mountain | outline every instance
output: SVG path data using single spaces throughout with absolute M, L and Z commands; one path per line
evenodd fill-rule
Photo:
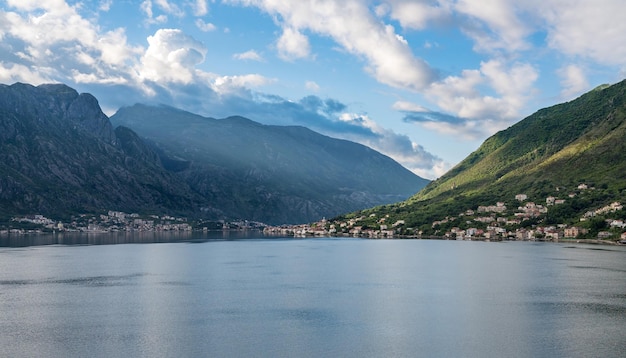
M 564 203 L 549 209 L 545 221 L 552 224 L 560 220 L 576 224 L 585 211 L 597 208 L 615 201 L 626 201 L 626 98 L 626 80 L 611 86 L 602 86 L 572 101 L 540 110 L 507 129 L 499 132 L 489 138 L 474 152 L 452 169 L 406 201 L 349 215 L 374 214 L 378 217 L 388 215 L 394 220 L 405 220 L 407 226 L 418 228 L 425 232 L 432 232 L 433 222 L 448 217 L 456 217 L 467 210 L 476 210 L 479 206 L 494 205 L 498 202 L 517 208 L 516 194 L 524 193 L 531 200 L 545 205 L 547 197 L 562 198 Z M 582 194 L 577 187 L 582 184 L 595 189 Z
M 208 118 L 166 106 L 148 106 L 139 104 L 121 109 L 110 118 L 113 124 L 129 127 L 141 136 L 158 154 L 165 168 L 179 176 L 192 188 L 203 195 L 212 205 L 221 209 L 225 215 L 270 223 L 302 223 L 369 207 L 404 200 L 426 185 L 428 181 L 415 175 L 388 157 L 365 146 L 353 142 L 331 138 L 302 127 L 263 125 L 242 117 L 219 119 Z
M 187 213 L 197 210 L 202 198 L 174 175 L 163 168 L 155 152 L 147 146 L 129 128 L 119 127 L 114 130 L 106 115 L 103 114 L 96 99 L 87 93 L 80 94 L 71 88 L 58 83 L 36 86 L 18 83 L 10 86 L 0 84 L 0 216 L 7 217 L 12 215 L 40 213 L 55 216 L 110 210 L 137 212 Z

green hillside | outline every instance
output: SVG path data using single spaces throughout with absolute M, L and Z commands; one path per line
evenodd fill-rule
M 497 133 L 485 141 L 481 147 L 439 179 L 432 182 L 407 201 L 352 214 L 346 217 L 362 216 L 373 217 L 389 216 L 389 221 L 405 220 L 405 226 L 421 230 L 426 233 L 434 233 L 432 222 L 449 217 L 458 217 L 459 213 L 500 202 L 517 207 L 516 194 L 527 194 L 528 200 L 544 205 L 548 196 L 565 200 L 564 204 L 552 208 L 547 217 L 537 218 L 544 221 L 562 220 L 566 224 L 576 223 L 584 212 L 617 201 L 623 203 L 626 199 L 626 80 L 612 86 L 602 86 L 572 101 L 540 110 L 509 128 Z M 582 192 L 577 188 L 581 183 L 595 189 Z

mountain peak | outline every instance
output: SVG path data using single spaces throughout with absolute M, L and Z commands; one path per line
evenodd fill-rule
M 407 198 L 428 183 L 388 157 L 359 144 L 325 136 L 305 128 L 264 125 L 240 116 L 233 116 L 223 119 L 212 119 L 170 108 L 143 106 L 133 106 L 117 112 L 111 119 L 113 123 L 129 127 L 154 145 L 165 168 L 171 168 L 196 190 L 205 194 L 210 201 L 231 216 L 273 224 L 309 222 L 355 209 L 395 202 Z
M 131 131 L 120 129 L 120 144 L 107 117 L 102 112 L 95 97 L 87 93 L 80 94 L 67 86 L 59 84 L 35 86 L 19 83 L 9 86 L 0 86 L 0 174 L 0 216 L 36 212 L 53 216 L 110 210 L 173 212 L 183 210 L 187 213 L 194 211 L 197 195 L 162 167 L 156 154 Z
M 64 84 L 56 83 L 52 83 L 48 84 L 42 84 L 36 87 L 37 88 L 42 90 L 47 93 L 57 96 L 66 96 L 69 98 L 75 98 L 79 95 L 76 90 Z

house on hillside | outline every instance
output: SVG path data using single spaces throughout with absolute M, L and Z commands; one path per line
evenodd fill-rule
M 563 238 L 563 232 L 556 230 L 552 230 L 545 232 L 545 239 L 548 240 L 552 240 L 557 241 L 561 238 Z
M 589 231 L 586 229 L 574 226 L 563 229 L 565 230 L 564 231 L 564 237 L 569 238 L 575 238 L 581 235 L 585 234 Z

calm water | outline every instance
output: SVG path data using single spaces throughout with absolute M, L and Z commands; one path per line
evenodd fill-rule
M 456 242 L 452 241 L 327 239 L 190 240 L 173 238 L 185 242 L 111 245 L 61 245 L 0 248 L 0 356 L 7 357 L 475 357 L 626 357 L 626 248 L 561 244 Z M 122 240 L 101 237 L 99 243 Z

